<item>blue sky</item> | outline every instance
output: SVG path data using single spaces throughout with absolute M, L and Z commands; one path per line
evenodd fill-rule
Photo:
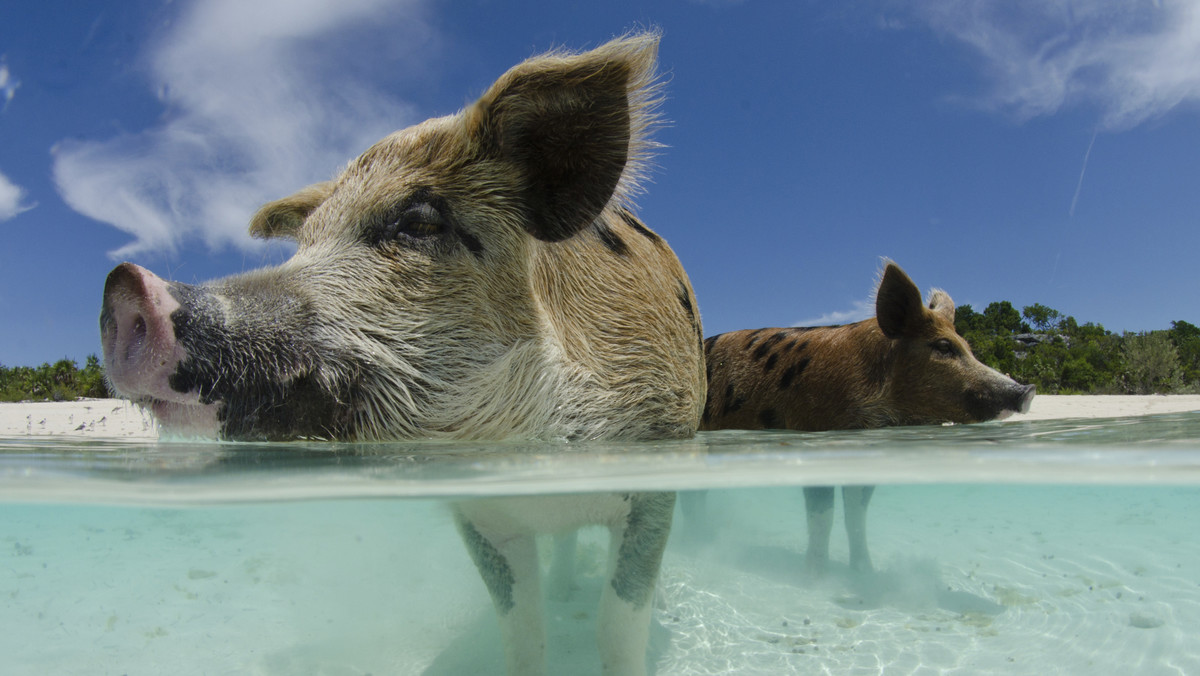
M 0 364 L 29 365 L 99 352 L 97 320 L 104 277 L 116 263 L 129 259 L 172 279 L 193 282 L 279 262 L 290 253 L 284 246 L 251 241 L 244 231 L 255 206 L 330 176 L 381 135 L 432 116 L 454 112 L 477 96 L 511 64 L 553 47 L 587 48 L 632 28 L 654 26 L 663 32 L 659 61 L 667 82 L 658 166 L 638 203 L 640 216 L 671 243 L 692 277 L 708 335 L 739 328 L 852 321 L 868 315 L 881 256 L 895 259 L 925 290 L 937 286 L 978 309 L 1003 298 L 1019 307 L 1039 302 L 1115 331 L 1168 328 L 1173 319 L 1200 324 L 1200 105 L 1200 1 L 1042 0 L 803 2 L 544 2 L 348 0 L 136 0 L 102 3 L 8 0 L 0 15 Z

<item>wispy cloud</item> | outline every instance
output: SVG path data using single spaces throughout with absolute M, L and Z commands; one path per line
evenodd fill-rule
M 0 172 L 0 222 L 8 220 L 23 212 L 33 208 L 37 204 L 24 204 L 25 191 L 20 187 L 12 183 L 4 174 Z
M 117 259 L 141 253 L 171 253 L 187 240 L 199 239 L 212 248 L 253 246 L 245 231 L 250 216 L 260 203 L 285 195 L 310 182 L 327 179 L 348 160 L 385 134 L 414 121 L 411 108 L 387 94 L 381 81 L 414 69 L 433 43 L 420 0 L 258 0 L 198 0 L 188 4 L 171 29 L 145 48 L 148 69 L 165 111 L 161 125 L 108 139 L 63 141 L 54 148 L 54 176 L 61 195 L 74 210 L 130 233 L 133 241 L 110 254 Z
M 1084 104 L 1097 106 L 1101 131 L 1116 131 L 1132 127 L 1186 105 L 1196 105 L 1200 95 L 1200 3 L 1196 0 L 1161 0 L 1157 2 L 1129 2 L 1125 0 L 926 0 L 904 4 L 915 18 L 935 31 L 970 46 L 982 59 L 993 85 L 976 103 L 1013 114 L 1020 120 L 1055 113 L 1064 108 Z
M 6 109 L 8 105 L 14 98 L 17 90 L 21 83 L 12 76 L 7 64 L 0 61 L 0 98 L 4 101 L 0 105 L 0 110 Z
M 801 320 L 791 325 L 798 327 L 808 327 L 845 324 L 860 321 L 875 316 L 875 300 L 873 296 L 867 299 L 854 301 L 851 309 L 847 310 L 830 312 L 814 318 Z

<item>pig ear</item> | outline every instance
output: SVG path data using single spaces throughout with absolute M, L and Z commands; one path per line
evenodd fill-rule
M 940 289 L 932 289 L 930 299 L 928 305 L 929 309 L 935 313 L 940 314 L 953 323 L 955 318 L 955 304 L 949 295 L 944 291 Z
M 289 197 L 271 202 L 260 208 L 252 218 L 249 231 L 254 238 L 269 238 L 282 237 L 295 239 L 297 231 L 308 216 L 329 197 L 335 185 L 333 181 L 310 185 Z
M 886 267 L 876 295 L 876 318 L 881 329 L 888 338 L 896 338 L 917 333 L 923 324 L 922 320 L 925 310 L 919 289 L 900 267 L 890 261 Z
M 499 161 L 521 179 L 525 226 L 532 236 L 548 241 L 561 241 L 590 225 L 610 201 L 623 202 L 634 191 L 644 155 L 653 145 L 645 137 L 652 122 L 657 90 L 654 85 L 658 35 L 651 33 L 625 37 L 583 54 L 552 53 L 531 59 L 511 69 L 466 113 L 467 131 L 475 136 L 485 157 Z

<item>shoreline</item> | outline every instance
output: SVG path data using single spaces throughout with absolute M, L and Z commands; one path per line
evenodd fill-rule
M 116 399 L 81 399 L 69 402 L 38 402 L 0 403 L 0 437 L 34 437 L 53 436 L 79 438 L 157 439 L 158 431 L 152 416 L 148 411 L 126 400 Z M 1079 418 L 1113 418 L 1200 411 L 1200 395 L 1036 395 L 1028 413 L 1011 415 L 1005 422 Z

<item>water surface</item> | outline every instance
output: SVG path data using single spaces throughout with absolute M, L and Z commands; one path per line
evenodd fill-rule
M 449 499 L 585 491 L 669 490 L 704 491 L 704 512 L 677 513 L 656 600 L 650 659 L 653 674 L 1200 673 L 1200 537 L 1193 518 L 1200 510 L 1200 413 L 1114 419 L 1019 422 L 828 433 L 708 433 L 690 441 L 640 444 L 249 444 L 0 438 L 0 674 L 501 674 L 500 642 L 489 599 L 454 530 L 447 505 Z M 875 571 L 858 574 L 847 569 L 846 537 L 836 525 L 826 575 L 806 572 L 803 484 L 879 483 L 867 521 Z M 577 582 L 568 601 L 548 600 L 550 673 L 597 674 L 594 621 L 605 553 L 602 531 L 584 530 L 576 553 Z

